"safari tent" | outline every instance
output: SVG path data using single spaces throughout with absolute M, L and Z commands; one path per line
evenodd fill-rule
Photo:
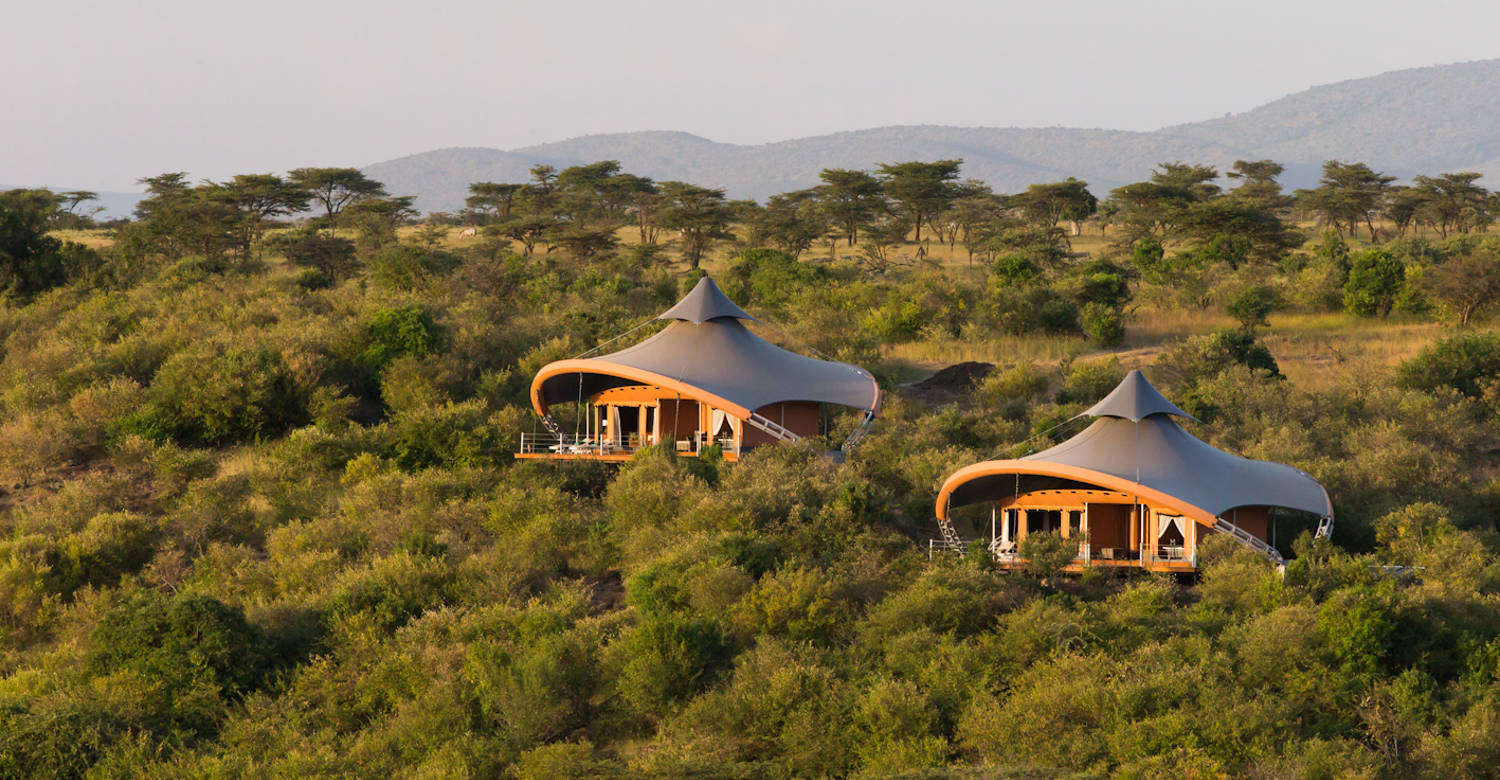
M 972 517 L 979 532 L 989 534 L 989 550 L 1002 565 L 1023 565 L 1018 546 L 1030 534 L 1055 531 L 1079 544 L 1071 569 L 1093 566 L 1128 566 L 1158 571 L 1189 572 L 1197 569 L 1199 543 L 1210 533 L 1226 533 L 1280 565 L 1284 562 L 1270 538 L 1273 509 L 1290 509 L 1318 517 L 1317 535 L 1331 533 L 1332 507 L 1325 489 L 1307 473 L 1283 464 L 1247 459 L 1215 448 L 1191 435 L 1176 419 L 1195 419 L 1160 394 L 1139 371 L 1131 371 L 1111 393 L 1078 417 L 1094 418 L 1086 429 L 1056 446 L 1018 459 L 990 460 L 959 469 L 946 480 L 936 500 L 936 515 L 945 540 L 951 545 L 960 541 L 951 519 L 956 508 L 990 503 L 990 514 Z
M 818 435 L 823 418 L 821 405 L 848 407 L 864 412 L 861 422 L 844 446 L 859 438 L 878 412 L 881 398 L 877 383 L 867 371 L 849 364 L 811 358 L 782 349 L 752 332 L 744 323 L 757 320 L 734 303 L 706 276 L 680 301 L 655 319 L 670 321 L 658 334 L 611 354 L 557 361 L 544 366 L 531 384 L 531 400 L 548 433 L 523 435 L 519 458 L 625 460 L 642 447 L 671 441 L 677 453 L 690 455 L 717 444 L 730 461 L 757 445 Z M 551 412 L 554 405 L 573 403 L 574 431 L 567 431 Z

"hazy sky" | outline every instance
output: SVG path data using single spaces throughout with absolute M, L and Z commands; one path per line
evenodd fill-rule
M 137 178 L 180 169 L 204 179 L 308 165 L 361 165 L 450 145 L 513 148 L 592 133 L 656 129 L 684 130 L 719 141 L 752 144 L 823 133 L 896 124 L 1099 127 L 1144 130 L 1246 110 L 1306 87 L 1408 67 L 1500 57 L 1500 4 L 1489 0 L 1254 0 L 1006 2 L 931 0 L 836 2 L 628 2 L 425 2 L 262 0 L 247 2 L 31 2 L 0 0 L 0 183 L 135 191 Z

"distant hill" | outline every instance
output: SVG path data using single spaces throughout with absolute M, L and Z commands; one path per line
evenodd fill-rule
M 363 169 L 397 194 L 415 194 L 423 211 L 460 209 L 470 181 L 525 181 L 529 167 L 544 163 L 559 167 L 615 158 L 631 173 L 725 188 L 731 197 L 764 199 L 771 194 L 816 185 L 818 171 L 826 167 L 871 168 L 883 162 L 964 158 L 963 176 L 984 180 L 999 191 L 1016 191 L 1032 183 L 1075 176 L 1089 181 L 1096 195 L 1146 176 L 1156 163 L 1178 160 L 1226 167 L 1236 159 L 1274 159 L 1288 166 L 1285 182 L 1290 188 L 1310 185 L 1324 159 L 1359 160 L 1397 176 L 1470 169 L 1500 180 L 1500 59 L 1399 71 L 1312 88 L 1237 115 L 1148 132 L 1055 128 L 968 128 L 937 126 L 899 126 L 832 134 L 759 145 L 723 144 L 681 132 L 642 132 L 588 136 L 507 151 L 483 148 L 442 149 L 369 165 Z

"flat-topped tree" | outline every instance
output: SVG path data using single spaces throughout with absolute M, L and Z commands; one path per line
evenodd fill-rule
M 243 246 L 248 247 L 263 234 L 266 220 L 301 212 L 307 208 L 312 195 L 305 189 L 274 174 L 239 174 L 223 185 L 224 195 L 237 211 L 243 215 Z
M 514 199 L 524 185 L 511 183 L 475 182 L 469 185 L 470 196 L 465 199 L 465 206 L 469 211 L 484 218 L 486 222 L 497 220 L 504 221 L 510 218 Z
M 310 198 L 323 206 L 330 231 L 336 227 L 338 216 L 349 205 L 363 199 L 387 195 L 383 184 L 367 177 L 356 168 L 298 168 L 289 172 L 288 176 L 293 183 L 309 192 Z
M 915 242 L 921 243 L 921 224 L 946 209 L 957 194 L 952 184 L 957 180 L 962 160 L 952 159 L 933 162 L 909 162 L 879 165 L 879 175 L 884 192 L 895 203 L 895 209 L 915 227 Z
M 844 169 L 823 169 L 819 175 L 823 184 L 816 188 L 821 207 L 851 248 L 857 243 L 860 231 L 870 225 L 887 206 L 879 178 L 865 171 Z
M 664 201 L 655 220 L 662 228 L 679 231 L 682 256 L 693 270 L 697 270 L 703 256 L 714 243 L 733 238 L 730 228 L 735 216 L 733 205 L 725 200 L 724 191 L 681 182 L 668 181 L 659 184 Z

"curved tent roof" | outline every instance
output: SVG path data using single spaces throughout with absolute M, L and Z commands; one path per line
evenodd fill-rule
M 1148 382 L 1140 371 L 1132 369 L 1117 387 L 1092 407 L 1077 416 L 1100 417 L 1117 417 L 1137 422 L 1153 414 L 1167 414 L 1197 420 L 1168 400 Z
M 752 318 L 725 296 L 706 276 L 691 293 L 659 318 L 676 320 L 651 338 L 617 352 L 593 358 L 558 361 L 543 367 L 532 384 L 532 399 L 537 412 L 545 415 L 549 404 L 584 399 L 609 388 L 637 384 L 651 384 L 680 392 L 684 397 L 703 400 L 743 419 L 762 406 L 785 401 L 810 401 L 842 405 L 874 412 L 879 409 L 880 391 L 873 377 L 865 370 L 849 364 L 809 358 L 775 346 L 749 331 L 739 320 Z
M 1131 492 L 1178 506 L 1206 522 L 1235 508 L 1246 506 L 1278 506 L 1331 516 L 1331 504 L 1324 488 L 1308 474 L 1285 464 L 1247 459 L 1212 447 L 1183 429 L 1170 415 L 1189 416 L 1161 396 L 1138 371 L 1132 371 L 1117 389 L 1083 415 L 1098 417 L 1088 428 L 1063 443 L 1017 460 L 987 461 L 961 470 L 950 477 L 938 498 L 939 517 L 944 516 L 947 508 L 991 499 L 998 493 L 1091 486 Z
M 758 321 L 733 302 L 708 277 L 704 276 L 682 300 L 660 315 L 656 319 L 675 319 L 700 324 L 716 318 L 732 318 Z

